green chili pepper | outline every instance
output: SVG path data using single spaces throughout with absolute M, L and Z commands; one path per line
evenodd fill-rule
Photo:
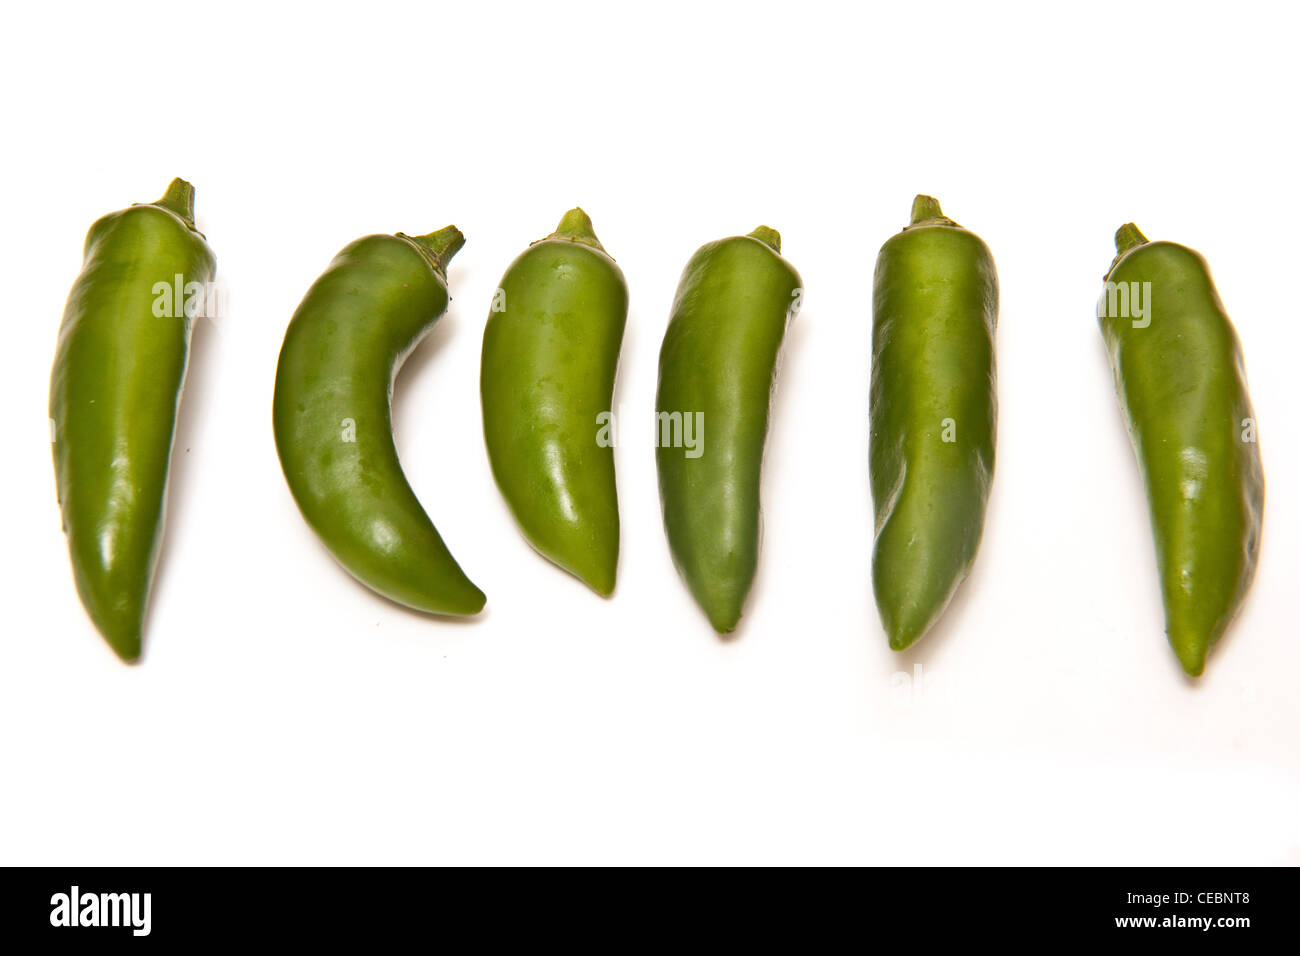
M 577 207 L 565 215 L 554 233 L 532 245 L 512 262 L 501 281 L 484 333 L 481 373 L 481 392 L 485 439 L 494 477 L 526 539 L 539 553 L 576 576 L 602 596 L 614 590 L 619 550 L 619 520 L 611 433 L 613 388 L 628 306 L 628 290 L 622 272 L 597 239 L 588 215 Z
M 1154 534 L 1169 640 L 1185 672 L 1194 676 L 1202 674 L 1207 653 L 1224 632 L 1245 597 L 1257 565 L 1264 498 L 1264 477 L 1239 340 L 1216 290 L 1206 261 L 1195 251 L 1171 242 L 1149 242 L 1131 222 L 1116 232 L 1117 255 L 1111 267 L 1097 314 L 1110 358 L 1118 394 L 1146 488 Z
M 780 254 L 780 234 L 762 225 L 752 233 L 708 243 L 697 251 L 683 271 L 660 353 L 657 404 L 657 460 L 661 500 L 669 546 L 679 572 L 718 634 L 731 633 L 738 623 L 755 575 L 760 539 L 760 483 L 762 458 L 782 341 L 789 321 L 797 311 L 802 295 L 800 275 Z
M 393 380 L 404 359 L 443 314 L 449 302 L 444 267 L 465 241 L 457 228 L 450 226 L 425 236 L 371 235 L 346 246 L 309 290 L 290 321 L 279 359 L 274 396 L 273 420 L 277 448 L 287 483 L 307 523 L 346 570 L 377 593 L 417 611 L 464 616 L 480 612 L 486 599 L 480 590 L 465 576 L 417 500 L 402 471 L 393 440 L 390 404 Z
M 944 216 L 937 200 L 919 195 L 913 203 L 911 224 L 884 244 L 878 256 L 874 282 L 869 467 L 875 514 L 875 539 L 872 570 L 875 600 L 892 649 L 903 650 L 924 635 L 939 618 L 972 565 L 980 542 L 994 468 L 996 425 L 995 335 L 998 309 L 998 283 L 993 259 L 983 240 Z
M 216 259 L 193 223 L 193 186 L 176 178 L 158 203 L 135 205 L 97 220 L 87 233 L 82 270 L 69 295 L 61 325 L 51 379 L 50 406 L 56 484 L 77 589 L 92 622 L 123 661 L 132 662 L 140 657 L 143 623 L 163 532 L 168 472 L 179 402 L 186 372 L 194 311 L 191 283 L 204 287 L 212 280 Z M 170 296 L 179 282 L 180 300 Z

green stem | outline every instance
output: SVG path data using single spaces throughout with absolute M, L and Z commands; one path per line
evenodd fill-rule
M 450 225 L 439 230 L 420 236 L 412 236 L 401 233 L 396 235 L 417 245 L 431 260 L 436 270 L 445 278 L 446 266 L 465 243 L 465 237 L 456 226 Z
M 769 246 L 774 251 L 779 254 L 781 250 L 781 238 L 780 233 L 776 230 L 764 225 L 760 225 L 747 236 L 758 240 Z
M 911 215 L 911 224 L 916 224 L 922 221 L 930 219 L 945 218 L 938 200 L 928 195 L 917 195 L 914 200 Z
M 1114 236 L 1118 255 L 1122 255 L 1139 246 L 1145 244 L 1149 241 L 1134 223 L 1126 223 L 1119 228 Z
M 175 178 L 171 182 L 162 198 L 152 204 L 167 210 L 181 218 L 190 228 L 194 228 L 194 199 L 195 191 L 193 186 L 183 179 Z
M 910 226 L 935 223 L 956 226 L 957 224 L 944 214 L 938 200 L 928 195 L 920 194 L 915 197 L 912 208 Z
M 560 238 L 588 245 L 604 252 L 606 251 L 596 236 L 591 219 L 580 207 L 575 207 L 565 213 L 556 229 L 547 239 Z

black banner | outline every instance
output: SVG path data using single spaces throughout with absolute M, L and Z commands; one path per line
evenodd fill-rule
M 535 873 L 518 874 L 514 889 L 498 885 L 511 876 L 494 873 L 490 888 L 482 874 L 433 869 L 191 869 L 5 869 L 0 918 L 4 938 L 45 944 L 74 939 L 91 944 L 150 945 L 150 941 L 219 943 L 255 940 L 309 942 L 429 940 L 473 926 L 495 941 L 510 933 L 556 941 L 607 940 L 613 921 L 635 939 L 730 943 L 749 936 L 773 942 L 796 935 L 806 944 L 851 940 L 868 943 L 907 934 L 926 944 L 944 940 L 1094 940 L 1099 938 L 1182 943 L 1196 937 L 1228 945 L 1293 937 L 1297 883 L 1295 869 L 865 869 L 796 874 L 730 872 L 614 873 L 591 885 L 581 869 L 540 881 Z

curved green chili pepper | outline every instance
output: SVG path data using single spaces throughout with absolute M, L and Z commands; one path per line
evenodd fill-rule
M 1219 297 L 1205 260 L 1195 251 L 1171 242 L 1149 242 L 1131 222 L 1116 232 L 1117 255 L 1106 278 L 1106 287 L 1097 311 L 1121 403 L 1147 491 L 1164 602 L 1168 638 L 1185 672 L 1194 676 L 1202 674 L 1207 653 L 1224 632 L 1244 598 L 1254 574 L 1259 551 L 1264 494 L 1264 477 L 1239 340 Z
M 465 241 L 454 225 L 425 236 L 371 235 L 347 245 L 310 288 L 290 322 L 280 354 L 275 387 L 273 417 L 276 443 L 286 480 L 307 523 L 344 568 L 370 588 L 393 601 L 421 611 L 453 615 L 475 614 L 483 608 L 485 596 L 463 573 L 419 503 L 402 472 L 392 436 L 391 397 L 393 379 L 405 358 L 445 311 L 449 301 L 444 267 Z
M 163 532 L 169 463 L 179 402 L 187 367 L 194 309 L 167 296 L 178 281 L 187 300 L 191 282 L 204 286 L 212 280 L 216 259 L 193 223 L 193 186 L 177 178 L 157 203 L 132 206 L 99 219 L 87 233 L 82 270 L 69 295 L 61 325 L 51 379 L 50 406 L 56 482 L 76 585 L 90 618 L 115 652 L 131 663 L 140 656 L 143 622 Z
M 780 234 L 764 225 L 748 235 L 728 238 L 703 245 L 689 261 L 681 277 L 660 354 L 657 402 L 657 464 L 665 527 L 675 565 L 716 631 L 725 635 L 736 628 L 755 575 L 760 538 L 760 483 L 762 459 L 781 345 L 789 321 L 797 311 L 802 295 L 800 275 L 780 253 Z
M 514 260 L 503 276 L 484 333 L 480 381 L 485 440 L 494 477 L 525 537 L 537 551 L 606 597 L 614 590 L 619 550 L 619 520 L 612 442 L 605 439 L 610 433 L 614 382 L 628 307 L 628 290 L 622 272 L 598 241 L 587 214 L 577 207 L 566 214 L 554 233 L 532 245 Z
M 901 651 L 919 639 L 939 618 L 972 565 L 980 542 L 994 467 L 996 424 L 995 334 L 998 309 L 998 284 L 993 258 L 981 239 L 944 216 L 936 199 L 918 195 L 913 206 L 911 224 L 884 244 L 877 261 L 874 283 L 869 468 L 876 523 L 872 571 L 876 603 L 891 647 Z

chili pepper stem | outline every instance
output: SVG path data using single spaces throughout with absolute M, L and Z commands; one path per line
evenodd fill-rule
M 781 250 L 781 238 L 780 233 L 776 230 L 764 225 L 760 225 L 747 236 L 756 239 L 767 245 L 779 254 Z
M 937 223 L 956 226 L 958 224 L 943 213 L 940 203 L 936 198 L 919 193 L 914 199 L 909 226 Z
M 448 226 L 425 235 L 415 236 L 399 233 L 397 235 L 414 243 L 429 255 L 438 273 L 445 279 L 446 266 L 465 243 L 465 237 L 455 225 Z
M 1134 223 L 1126 223 L 1119 228 L 1115 235 L 1115 241 L 1117 252 L 1106 275 L 1107 279 L 1123 257 L 1130 251 L 1150 242 Z
M 1117 231 L 1115 237 L 1115 242 L 1118 254 L 1121 255 L 1149 241 L 1133 222 L 1122 225 Z
M 175 178 L 169 185 L 162 198 L 151 204 L 169 211 L 181 218 L 190 228 L 194 228 L 194 205 L 195 191 L 193 186 L 183 179 Z
M 587 245 L 605 252 L 604 248 L 595 234 L 593 224 L 589 216 L 579 207 L 575 207 L 564 214 L 556 229 L 547 239 L 565 239 Z
M 928 219 L 945 218 L 939 201 L 931 196 L 920 194 L 915 197 L 912 208 L 911 217 L 911 223 L 915 224 Z

